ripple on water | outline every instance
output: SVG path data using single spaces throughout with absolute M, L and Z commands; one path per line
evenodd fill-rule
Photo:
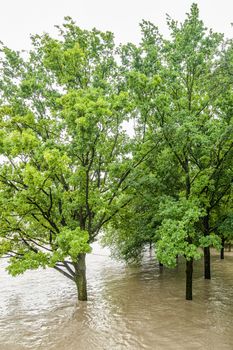
M 106 256 L 106 251 L 102 251 L 97 247 L 94 251 L 97 255 L 88 256 L 88 266 L 89 302 L 77 303 L 75 286 L 52 269 L 28 272 L 23 276 L 13 278 L 8 276 L 1 265 L 0 316 L 0 350 L 24 350 L 28 349 L 39 350 L 81 350 L 124 349 L 193 350 L 203 349 L 208 350 L 233 350 L 233 336 L 232 332 L 233 324 L 232 310 L 233 290 L 232 269 L 233 255 L 227 255 L 225 261 L 220 261 L 216 255 L 212 256 L 213 268 L 213 277 L 211 281 L 205 281 L 202 277 L 202 262 L 195 263 L 194 284 L 194 298 L 193 302 L 184 301 L 184 293 L 185 281 L 183 260 L 179 262 L 179 267 L 173 270 L 160 269 L 154 259 L 147 256 L 144 263 L 141 267 L 127 267 L 121 263 L 115 262 Z

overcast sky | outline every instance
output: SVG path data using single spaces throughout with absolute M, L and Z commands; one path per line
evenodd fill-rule
M 77 23 L 80 27 L 88 29 L 95 27 L 102 30 L 109 30 L 114 32 L 117 42 L 138 41 L 140 33 L 138 23 L 143 19 L 150 20 L 158 26 L 163 34 L 167 35 L 166 24 L 166 13 L 179 21 L 183 21 L 186 12 L 188 12 L 193 1 L 187 0 L 79 0 L 0 0 L 0 40 L 10 47 L 16 49 L 28 49 L 30 44 L 29 35 L 38 33 L 47 32 L 54 33 L 54 24 L 62 24 L 64 16 L 70 15 Z M 233 29 L 230 22 L 233 22 L 233 0 L 196 0 L 199 6 L 201 18 L 204 20 L 205 25 L 219 32 L 225 33 L 226 37 L 232 37 Z

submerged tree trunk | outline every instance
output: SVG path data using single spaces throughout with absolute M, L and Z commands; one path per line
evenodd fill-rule
M 225 239 L 226 238 L 222 237 L 222 243 L 221 241 L 222 247 L 220 253 L 220 258 L 223 259 L 224 259 L 224 251 Z
M 152 251 L 152 241 L 150 239 L 149 244 L 149 250 Z
M 204 250 L 204 278 L 207 279 L 211 279 L 211 270 L 210 253 L 210 249 L 209 247 L 205 247 Z
M 192 300 L 192 284 L 193 266 L 193 259 L 187 260 L 186 258 L 186 300 Z
M 152 242 L 150 239 L 149 244 L 149 253 L 151 257 L 153 252 L 152 247 Z
M 75 282 L 77 287 L 78 295 L 78 300 L 82 301 L 86 301 L 87 299 L 87 290 L 86 271 L 86 265 L 85 260 L 86 254 L 79 254 L 77 262 L 75 265 L 75 271 L 76 275 L 75 278 Z
M 192 300 L 192 285 L 193 267 L 193 259 L 192 257 L 189 261 L 186 257 L 186 300 Z M 189 163 L 187 158 L 185 163 L 186 169 L 186 199 L 189 199 L 190 194 L 191 184 L 189 172 Z M 192 239 L 191 237 L 187 237 L 188 244 L 192 244 Z M 190 108 L 191 106 L 191 99 L 190 101 Z
M 211 269 L 210 252 L 210 247 L 204 247 L 204 278 L 207 279 L 211 279 Z M 207 214 L 204 218 L 203 222 L 204 226 L 204 236 L 209 236 L 209 213 L 207 213 Z

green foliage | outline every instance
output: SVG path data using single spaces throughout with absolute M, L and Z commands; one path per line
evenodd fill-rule
M 221 241 L 220 237 L 214 234 L 212 234 L 207 236 L 201 237 L 199 241 L 200 247 L 207 247 L 212 246 L 218 250 L 222 249 L 221 248 Z
M 28 270 L 37 269 L 40 267 L 44 268 L 49 265 L 49 260 L 47 254 L 40 252 L 28 251 L 30 252 L 25 252 L 20 258 L 16 257 L 11 257 L 9 261 L 9 266 L 8 264 L 7 271 L 13 276 L 15 276 L 23 273 Z
M 164 202 L 161 204 L 159 214 L 161 217 L 162 221 L 157 233 L 159 237 L 159 239 L 156 245 L 156 252 L 158 260 L 168 266 L 172 267 L 176 265 L 176 257 L 179 255 L 184 255 L 188 261 L 190 258 L 198 259 L 202 256 L 199 250 L 199 243 L 198 238 L 200 234 L 195 225 L 204 214 L 203 210 L 198 205 L 197 201 L 189 199 L 182 198 L 178 201 L 176 201 L 166 198 Z
M 220 235 L 223 237 L 228 241 L 232 241 L 233 239 L 233 218 L 232 211 L 221 223 L 218 228 Z
M 127 260 L 141 257 L 145 245 L 153 240 L 158 260 L 169 266 L 176 265 L 176 255 L 182 255 L 188 259 L 200 259 L 202 247 L 214 246 L 220 249 L 219 229 L 226 212 L 222 205 L 229 206 L 229 200 L 232 196 L 232 166 L 233 152 L 231 100 L 232 81 L 230 71 L 233 56 L 231 42 L 223 49 L 223 36 L 206 28 L 200 19 L 197 5 L 193 4 L 184 22 L 180 24 L 168 16 L 167 21 L 171 39 L 164 39 L 152 23 L 143 21 L 141 25 L 142 36 L 141 43 L 137 46 L 130 43 L 120 47 L 119 51 L 122 62 L 123 86 L 127 88 L 135 111 L 131 117 L 135 125 L 134 151 L 148 147 L 155 148 L 140 169 L 140 175 L 132 186 L 137 194 L 123 214 L 121 213 L 105 238 L 115 254 Z M 207 229 L 204 224 L 207 217 L 209 221 Z
M 123 123 L 132 108 L 128 99 L 128 92 L 118 88 L 117 74 L 118 74 L 113 36 L 110 32 L 103 33 L 95 29 L 88 31 L 80 29 L 70 18 L 66 18 L 63 26 L 58 28 L 60 39 L 54 39 L 47 34 L 32 37 L 32 50 L 24 55 L 2 46 L 0 61 L 1 76 L 0 80 L 1 92 L 0 122 L 1 134 L 0 148 L 2 162 L 0 168 L 0 199 L 1 247 L 0 254 L 10 258 L 9 272 L 14 275 L 21 273 L 28 269 L 49 266 L 53 267 L 75 281 L 80 255 L 91 252 L 90 245 L 96 238 L 102 228 L 130 199 L 123 194 L 129 175 L 136 166 L 130 154 L 130 140 L 123 128 Z
M 75 261 L 80 253 L 89 253 L 91 252 L 91 248 L 89 244 L 88 243 L 89 239 L 89 235 L 87 231 L 83 231 L 79 228 L 74 229 L 76 230 L 70 230 L 65 228 L 64 227 L 59 234 L 56 239 L 55 244 L 57 244 L 57 250 L 62 252 L 64 256 L 69 256 Z
M 131 43 L 115 48 L 113 33 L 95 30 L 82 30 L 67 16 L 62 27 L 57 27 L 59 36 L 56 40 L 47 34 L 32 36 L 33 49 L 24 56 L 2 45 L 0 56 L 0 150 L 1 154 L 0 177 L 0 256 L 10 258 L 8 271 L 14 275 L 40 267 L 52 266 L 75 281 L 81 258 L 91 251 L 91 244 L 101 232 L 104 244 L 110 246 L 114 255 L 127 261 L 139 261 L 143 255 L 145 246 L 153 242 L 159 261 L 171 267 L 175 265 L 177 255 L 183 255 L 187 260 L 200 259 L 203 248 L 213 246 L 220 249 L 220 238 L 232 239 L 233 120 L 232 115 L 232 86 L 233 48 L 232 41 L 224 43 L 222 35 L 206 29 L 200 18 L 197 5 L 193 4 L 183 23 L 179 24 L 168 16 L 167 22 L 170 33 L 170 39 L 163 39 L 155 25 L 147 21 L 141 23 L 142 38 L 138 46 Z M 134 134 L 130 138 L 124 129 L 127 122 L 134 126 Z

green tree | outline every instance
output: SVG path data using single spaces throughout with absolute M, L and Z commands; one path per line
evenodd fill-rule
M 220 103 L 229 109 L 227 101 L 227 86 L 221 66 L 222 53 L 221 48 L 223 41 L 222 35 L 207 30 L 199 17 L 199 11 L 197 5 L 193 4 L 183 24 L 179 24 L 168 16 L 167 21 L 170 32 L 170 40 L 163 39 L 159 34 L 157 29 L 152 23 L 144 21 L 141 26 L 142 32 L 142 38 L 139 48 L 132 44 L 122 47 L 121 53 L 126 83 L 135 104 L 135 143 L 140 146 L 149 143 L 156 146 L 157 152 L 149 159 L 153 165 L 148 165 L 152 173 L 160 185 L 155 191 L 156 200 L 149 199 L 145 210 L 150 212 L 151 222 L 157 223 L 157 230 L 151 225 L 154 232 L 149 236 L 154 237 L 156 245 L 156 252 L 159 260 L 169 266 L 174 266 L 178 254 L 186 257 L 186 299 L 192 299 L 192 284 L 193 260 L 201 257 L 200 248 L 204 248 L 204 263 L 205 277 L 210 279 L 210 245 L 220 246 L 217 230 L 210 229 L 210 218 L 216 207 L 220 204 L 232 183 L 231 161 L 232 157 L 232 123 Z M 142 220 L 146 212 L 138 210 Z M 149 176 L 150 170 L 146 170 L 144 176 Z M 147 189 L 143 188 L 143 193 L 146 198 Z
M 143 157 L 134 162 L 129 152 L 129 139 L 122 126 L 130 109 L 127 93 L 118 88 L 117 79 L 117 65 L 115 61 L 113 35 L 109 32 L 104 33 L 95 29 L 91 31 L 81 30 L 70 18 L 66 18 L 65 24 L 59 28 L 60 39 L 53 39 L 48 34 L 32 37 L 32 50 L 25 54 L 13 51 L 3 45 L 1 51 L 1 99 L 0 118 L 1 132 L 0 204 L 1 242 L 0 255 L 9 258 L 8 270 L 13 276 L 22 273 L 26 270 L 49 266 L 54 268 L 76 283 L 79 300 L 87 300 L 86 272 L 85 255 L 91 251 L 91 245 L 105 224 L 123 207 L 130 201 L 130 195 L 124 193 L 127 178 L 134 168 L 142 161 Z
M 183 185 L 180 189 L 175 207 L 171 205 L 169 200 L 167 205 L 168 219 L 164 219 L 162 223 L 161 240 L 158 245 L 158 255 L 164 257 L 165 261 L 170 257 L 172 265 L 175 261 L 175 255 L 183 253 L 186 259 L 186 299 L 192 299 L 192 269 L 193 259 L 199 258 L 199 247 L 204 247 L 205 278 L 210 278 L 210 254 L 209 247 L 213 244 L 219 244 L 215 232 L 209 230 L 209 215 L 214 206 L 220 201 L 221 197 L 217 195 L 221 186 L 219 180 L 225 178 L 227 167 L 226 156 L 231 149 L 231 138 L 230 129 L 215 107 L 216 101 L 220 94 L 219 81 L 216 75 L 220 53 L 220 45 L 222 41 L 222 36 L 211 31 L 208 33 L 199 17 L 198 7 L 194 4 L 184 23 L 180 25 L 168 17 L 168 23 L 171 33 L 171 40 L 164 40 L 163 53 L 163 68 L 161 72 L 162 89 L 155 98 L 156 112 L 154 120 L 155 127 L 160 128 L 167 147 L 174 156 L 180 169 Z M 175 218 L 178 208 L 180 213 L 178 217 L 179 225 Z M 177 250 L 172 248 L 175 241 Z M 174 234 L 170 231 L 172 226 L 174 230 Z M 203 225 L 199 226 L 201 220 Z

